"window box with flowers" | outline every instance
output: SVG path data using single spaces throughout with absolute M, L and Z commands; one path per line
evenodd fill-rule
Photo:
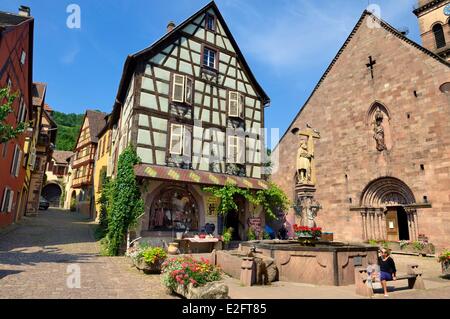
M 175 293 L 189 299 L 228 299 L 228 286 L 221 282 L 222 276 L 221 269 L 213 265 L 207 259 L 196 260 L 190 256 L 178 256 L 166 260 L 162 266 L 162 281 L 169 293 Z
M 450 276 L 450 250 L 446 249 L 438 256 L 438 259 L 441 264 L 442 274 L 445 276 Z
M 316 227 L 300 226 L 295 224 L 293 227 L 295 232 L 296 236 L 299 240 L 304 239 L 313 239 L 317 240 L 321 238 L 322 232 L 322 228 L 318 227 Z
M 132 247 L 127 250 L 126 256 L 130 258 L 134 266 L 138 269 L 142 271 L 147 274 L 156 274 L 161 273 L 161 268 L 163 263 L 166 259 L 167 255 L 166 251 L 162 248 L 158 247 L 151 247 L 144 245 L 138 245 Z

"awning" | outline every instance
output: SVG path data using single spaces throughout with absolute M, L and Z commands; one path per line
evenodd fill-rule
M 216 186 L 223 186 L 227 184 L 233 184 L 240 188 L 257 189 L 267 189 L 268 183 L 260 179 L 241 177 L 224 174 L 213 173 L 204 171 L 168 167 L 155 165 L 139 164 L 135 166 L 135 173 L 137 177 L 159 180 L 183 182 Z

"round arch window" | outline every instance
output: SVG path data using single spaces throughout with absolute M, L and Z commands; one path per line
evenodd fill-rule
M 186 189 L 179 187 L 167 187 L 160 191 L 153 201 L 150 212 L 149 226 L 149 230 L 157 231 L 186 231 L 198 230 L 199 224 L 199 212 L 197 203 L 191 193 Z

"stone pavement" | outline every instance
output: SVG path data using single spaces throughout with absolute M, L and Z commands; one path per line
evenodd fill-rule
M 99 255 L 99 244 L 95 241 L 93 233 L 94 225 L 79 214 L 61 210 L 51 210 L 40 213 L 38 217 L 26 217 L 19 225 L 0 232 L 0 298 L 154 298 L 175 298 L 166 294 L 160 280 L 160 275 L 145 275 L 132 268 L 124 257 L 103 257 Z M 78 265 L 80 270 L 80 278 L 81 288 L 68 288 L 67 283 L 76 268 L 67 268 L 71 265 Z
M 24 218 L 19 225 L 0 230 L 0 298 L 132 298 L 176 298 L 166 294 L 159 275 L 145 275 L 132 268 L 124 257 L 103 257 L 99 255 L 99 244 L 94 240 L 93 232 L 95 225 L 76 213 L 60 210 L 49 210 L 36 217 Z M 341 287 L 319 286 L 298 283 L 276 282 L 269 286 L 242 287 L 238 280 L 228 277 L 224 280 L 230 288 L 230 297 L 234 299 L 356 299 L 362 297 L 355 294 L 355 285 Z M 407 299 L 420 298 L 450 298 L 450 280 L 440 279 L 440 266 L 434 258 L 399 255 L 393 255 L 400 273 L 405 273 L 407 263 L 418 263 L 423 272 L 427 289 L 423 291 L 406 289 L 407 281 L 392 282 L 388 285 L 396 290 L 390 293 L 389 299 L 403 298 Z M 80 270 L 81 288 L 68 289 L 67 282 L 71 275 L 67 267 L 72 265 L 78 265 Z M 378 291 L 374 298 L 385 298 Z
M 238 280 L 228 277 L 225 280 L 230 289 L 230 297 L 234 299 L 363 299 L 366 298 L 355 294 L 355 285 L 335 287 L 336 286 L 319 286 L 308 284 L 285 282 L 276 282 L 271 285 L 263 286 L 243 287 Z M 407 279 L 388 283 L 389 299 L 450 299 L 450 280 L 441 277 L 441 272 L 440 265 L 434 257 L 421 257 L 406 255 L 393 255 L 397 268 L 399 274 L 406 274 L 407 264 L 415 263 L 419 264 L 420 269 L 422 269 L 426 290 L 412 290 L 408 289 Z M 375 289 L 374 299 L 385 298 L 381 289 Z

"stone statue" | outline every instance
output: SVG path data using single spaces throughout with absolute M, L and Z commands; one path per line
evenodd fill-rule
M 313 154 L 309 152 L 308 147 L 306 141 L 302 141 L 298 150 L 297 157 L 297 169 L 298 183 L 310 182 L 311 180 L 311 161 L 313 157 Z
M 374 132 L 374 136 L 373 136 L 376 141 L 377 146 L 376 147 L 379 152 L 386 150 L 385 140 L 384 129 L 382 125 L 383 119 L 383 115 L 380 109 L 378 107 L 375 113 L 375 120 L 374 125 L 375 123 Z
M 303 196 L 299 198 L 299 202 L 301 209 L 302 215 L 301 217 L 302 221 L 302 225 L 310 227 L 316 227 L 316 224 L 315 219 L 317 216 L 318 212 L 321 208 L 320 204 L 312 197 L 314 196 Z

